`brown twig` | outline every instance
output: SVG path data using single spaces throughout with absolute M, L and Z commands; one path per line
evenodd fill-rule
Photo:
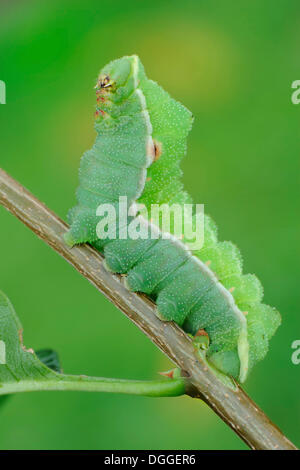
M 269 419 L 263 412 L 245 393 L 239 386 L 235 392 L 221 383 L 198 356 L 189 337 L 175 324 L 160 321 L 155 314 L 155 304 L 145 296 L 129 292 L 125 287 L 120 276 L 109 273 L 103 268 L 103 259 L 100 254 L 88 245 L 79 246 L 71 249 L 64 243 L 63 236 L 68 226 L 21 185 L 0 169 L 0 203 L 64 258 L 110 300 L 145 333 L 158 348 L 164 353 L 179 367 L 187 373 L 190 379 L 191 389 L 187 392 L 190 396 L 203 399 L 237 434 L 251 449 L 267 449 L 272 450 L 279 449 L 292 450 L 296 448 Z

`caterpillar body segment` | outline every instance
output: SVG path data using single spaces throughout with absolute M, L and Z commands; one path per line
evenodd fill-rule
M 96 210 L 100 204 L 112 203 L 118 211 L 119 196 L 127 197 L 129 206 L 141 196 L 146 182 L 147 168 L 154 160 L 155 149 L 151 137 L 152 128 L 146 106 L 144 97 L 137 85 L 137 58 L 122 58 L 117 64 L 113 64 L 103 71 L 97 85 L 97 94 L 101 111 L 96 111 L 97 120 L 95 126 L 98 136 L 92 149 L 85 153 L 81 161 L 79 172 L 79 187 L 76 194 L 78 203 L 78 208 L 69 212 L 69 220 L 71 227 L 66 239 L 70 245 L 85 242 L 94 242 L 99 238 L 96 233 L 96 227 L 100 219 L 96 215 Z M 108 82 L 105 77 L 111 77 Z
M 111 62 L 101 72 L 96 86 L 97 104 L 95 128 L 97 132 L 96 142 L 91 150 L 85 153 L 81 161 L 79 176 L 80 183 L 77 193 L 78 205 L 69 212 L 70 230 L 66 236 L 66 242 L 71 245 L 88 241 L 104 254 L 106 267 L 113 272 L 126 275 L 125 282 L 129 290 L 143 292 L 153 298 L 156 303 L 158 316 L 165 321 L 174 321 L 190 334 L 194 335 L 203 330 L 209 338 L 209 346 L 206 352 L 206 359 L 219 370 L 243 382 L 254 364 L 266 355 L 269 340 L 280 324 L 280 316 L 276 310 L 261 303 L 263 294 L 262 286 L 256 276 L 242 273 L 242 259 L 239 251 L 233 243 L 218 241 L 216 225 L 209 216 L 204 215 L 204 243 L 201 250 L 190 252 L 188 239 L 179 240 L 174 235 L 174 223 L 170 227 L 169 233 L 165 233 L 161 224 L 155 225 L 136 209 L 125 226 L 119 221 L 114 234 L 99 238 L 96 227 L 104 221 L 104 214 L 99 209 L 99 205 L 111 204 L 120 213 L 119 197 L 127 196 L 129 206 L 138 203 L 144 204 L 150 213 L 151 204 L 183 205 L 192 202 L 181 181 L 180 161 L 186 152 L 186 139 L 192 125 L 192 115 L 184 106 L 174 100 L 156 83 L 148 79 L 137 56 L 130 56 Z M 128 229 L 132 222 L 143 231 L 143 238 L 122 237 L 123 229 Z M 193 226 L 195 214 L 188 221 Z

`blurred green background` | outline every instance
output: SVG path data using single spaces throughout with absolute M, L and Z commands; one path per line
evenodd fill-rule
M 299 78 L 299 47 L 300 5 L 298 0 L 194 1 L 82 1 L 51 0 L 47 1 L 0 2 L 0 78 L 7 84 L 7 104 L 0 106 L 0 166 L 10 173 L 63 218 L 73 204 L 80 155 L 93 144 L 94 85 L 99 69 L 110 60 L 126 54 L 138 53 L 149 75 L 192 110 L 196 120 L 189 141 L 189 152 L 183 164 L 185 184 L 197 202 L 206 204 L 205 209 L 218 223 L 221 239 L 232 240 L 241 248 L 246 272 L 255 272 L 263 282 L 266 302 L 277 307 L 282 314 L 283 324 L 272 341 L 269 356 L 255 368 L 245 387 L 249 394 L 296 444 L 300 446 L 300 367 L 291 363 L 291 342 L 300 338 L 299 166 L 299 108 L 291 103 L 291 83 Z M 0 207 L 0 287 L 12 300 L 24 326 L 26 345 L 34 348 L 51 347 L 59 351 L 65 372 L 133 378 L 152 378 L 158 371 L 170 368 L 170 363 L 139 330 L 70 266 L 5 210 Z M 187 398 L 156 399 L 118 395 L 67 393 L 43 393 L 14 396 L 0 412 L 0 449 L 243 449 L 247 448 L 207 406 Z

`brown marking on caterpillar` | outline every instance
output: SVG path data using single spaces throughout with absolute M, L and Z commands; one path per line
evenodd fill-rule
M 112 86 L 112 84 L 109 75 L 100 75 L 99 77 L 96 85 L 95 88 L 98 89 L 108 88 Z
M 150 157 L 152 161 L 155 161 L 155 148 L 154 143 L 151 137 L 149 137 L 147 144 L 146 150 L 147 156 L 149 156 Z
M 207 332 L 203 329 L 199 329 L 195 335 L 195 337 L 203 336 L 207 336 L 209 339 L 209 336 Z
M 151 181 L 152 178 L 151 177 L 147 177 L 146 180 L 147 182 Z
M 95 118 L 97 119 L 100 115 L 101 113 L 102 117 L 104 117 L 106 113 L 102 110 L 101 109 L 97 109 L 95 113 Z
M 107 98 L 110 92 L 111 92 L 115 82 L 111 80 L 111 78 L 107 75 L 100 75 L 95 86 L 96 92 L 97 102 L 107 102 Z
M 159 142 L 155 140 L 153 140 L 154 148 L 154 161 L 157 161 L 160 157 L 162 153 L 162 144 Z

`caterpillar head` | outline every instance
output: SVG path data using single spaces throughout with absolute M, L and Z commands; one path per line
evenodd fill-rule
M 133 90 L 133 89 L 137 84 L 137 80 L 136 80 L 139 67 L 139 59 L 135 56 L 128 56 L 112 61 L 103 68 L 100 73 L 95 87 L 97 95 L 104 98 L 109 96 L 112 99 L 125 99 Z
M 122 111 L 120 105 L 122 105 L 138 85 L 141 73 L 143 69 L 137 56 L 128 56 L 115 60 L 106 65 L 100 72 L 95 88 L 97 99 L 97 104 L 95 116 L 96 120 L 100 122 L 109 116 L 116 117 L 120 115 Z
M 95 85 L 96 93 L 97 97 L 103 97 L 107 94 L 112 91 L 115 86 L 115 81 L 111 79 L 111 77 L 107 74 L 100 74 L 97 80 L 96 87 Z

